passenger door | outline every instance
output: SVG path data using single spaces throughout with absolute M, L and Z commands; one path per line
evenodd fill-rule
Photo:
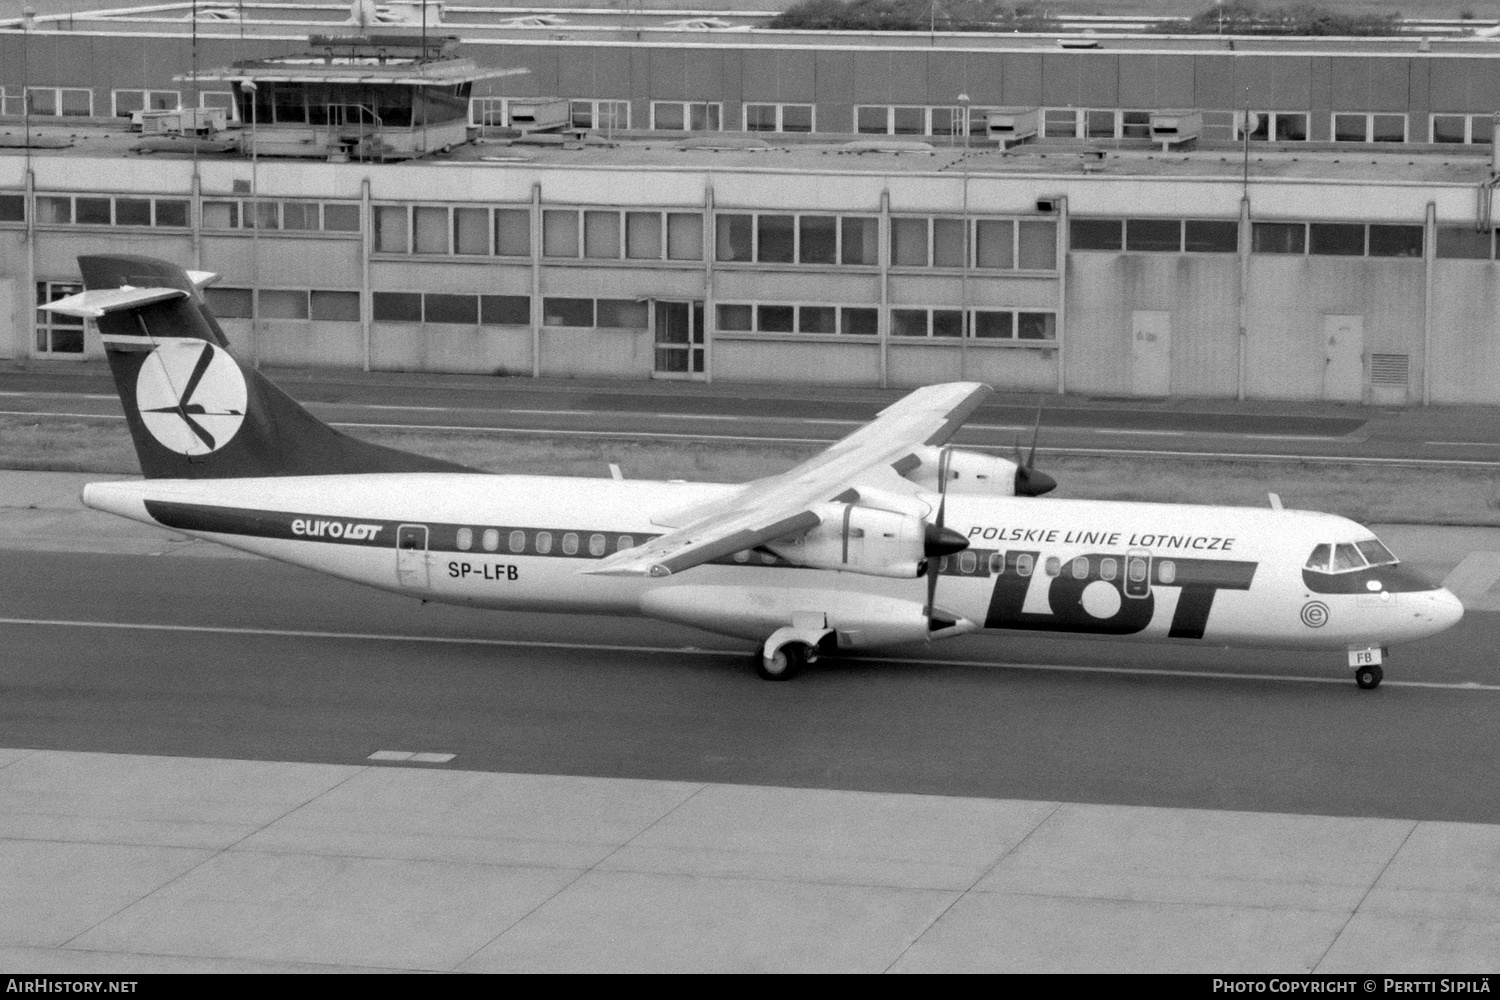
M 397 572 L 398 582 L 401 586 L 413 589 L 427 589 L 430 583 L 428 555 L 428 529 L 426 525 L 404 524 L 398 527 L 397 540 Z

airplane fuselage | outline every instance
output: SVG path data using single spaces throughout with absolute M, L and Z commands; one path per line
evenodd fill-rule
M 1452 625 L 1463 611 L 1450 593 L 1390 564 L 1335 574 L 1309 572 L 1304 566 L 1315 547 L 1372 538 L 1367 529 L 1336 515 L 1272 509 L 949 495 L 945 523 L 969 539 L 970 547 L 941 564 L 934 603 L 959 623 L 934 632 L 925 612 L 927 582 L 797 566 L 765 549 L 743 551 L 668 577 L 584 575 L 582 568 L 670 529 L 673 511 L 734 492 L 736 486 L 553 477 L 410 473 L 211 480 L 155 480 L 90 484 L 83 493 L 86 505 L 381 589 L 429 600 L 484 608 L 650 616 L 756 640 L 803 614 L 825 615 L 842 648 L 861 648 L 977 630 L 1046 632 L 1099 637 L 1315 649 L 1377 648 L 1425 637 Z

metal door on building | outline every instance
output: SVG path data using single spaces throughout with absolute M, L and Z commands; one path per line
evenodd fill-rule
M 401 586 L 416 589 L 426 589 L 429 585 L 428 540 L 428 529 L 426 525 L 403 524 L 398 527 L 397 540 L 397 568 L 398 582 Z
M 696 379 L 706 378 L 705 339 L 705 312 L 703 301 L 667 301 L 657 300 L 654 304 L 655 353 L 654 372 L 657 377 Z
M 1324 315 L 1324 352 L 1323 397 L 1328 400 L 1361 402 L 1364 395 L 1365 367 L 1363 315 Z
M 1139 310 L 1132 313 L 1132 349 L 1131 353 L 1132 393 L 1139 396 L 1165 396 L 1170 394 L 1171 382 L 1171 314 L 1166 311 L 1147 311 Z

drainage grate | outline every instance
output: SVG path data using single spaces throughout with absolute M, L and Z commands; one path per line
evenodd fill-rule
M 1409 369 L 1409 356 L 1405 354 L 1371 354 L 1370 380 L 1372 385 L 1405 387 L 1408 383 Z

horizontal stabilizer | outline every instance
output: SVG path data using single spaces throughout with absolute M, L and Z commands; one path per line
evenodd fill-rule
M 180 289 L 160 287 L 150 288 L 139 288 L 125 286 L 117 288 L 91 289 L 39 306 L 39 310 L 88 319 L 96 319 L 109 313 L 140 308 L 147 305 L 187 297 L 188 293 Z

